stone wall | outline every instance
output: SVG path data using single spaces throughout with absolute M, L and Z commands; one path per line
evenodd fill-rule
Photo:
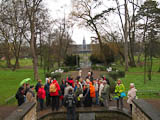
M 105 109 L 107 108 L 101 107 L 98 109 L 92 108 L 88 108 L 86 109 L 82 108 L 82 109 L 80 108 L 76 110 L 76 120 L 81 120 L 81 117 L 86 118 L 86 119 L 83 120 L 92 120 L 90 119 L 95 120 L 132 120 L 131 116 L 128 114 L 126 109 L 124 109 L 124 111 L 117 110 L 116 108 L 110 108 L 109 110 Z M 45 115 L 38 119 L 39 120 L 66 120 L 66 111 L 60 112 L 62 111 L 57 111 L 59 112 L 52 112 Z M 89 118 L 90 114 L 95 115 L 91 117 L 90 116 Z
M 132 116 L 132 120 L 160 120 L 160 113 L 157 111 L 149 104 L 143 100 L 141 99 L 136 99 L 138 100 L 133 100 Z
M 28 102 L 26 103 L 25 103 L 20 106 L 12 113 L 10 113 L 12 114 L 5 119 L 6 120 L 37 120 L 36 104 L 35 102 Z

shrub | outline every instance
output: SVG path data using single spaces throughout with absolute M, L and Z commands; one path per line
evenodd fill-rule
M 106 79 L 108 79 L 110 83 L 110 92 L 113 93 L 114 93 L 115 88 L 116 84 L 115 80 L 111 77 L 109 76 L 108 75 L 108 74 L 101 74 L 100 77 L 103 77 L 101 76 L 105 75 Z
M 65 57 L 64 64 L 67 66 L 74 66 L 78 64 L 79 67 L 80 58 L 79 55 L 68 55 Z
M 93 65 L 91 66 L 92 70 L 97 70 L 97 66 L 95 65 Z
M 113 72 L 109 72 L 108 75 L 114 79 L 116 81 L 117 80 L 119 76 L 118 72 L 112 71 Z
M 94 70 L 106 71 L 106 67 L 104 66 L 99 66 L 93 65 L 90 67 Z
M 110 92 L 113 93 L 114 93 L 116 84 L 115 80 L 114 80 L 110 77 L 106 78 L 109 80 L 110 84 Z
M 53 74 L 51 74 L 52 79 L 54 78 L 58 79 L 57 80 L 61 78 L 61 73 L 57 72 Z
M 98 67 L 100 71 L 106 71 L 106 67 L 104 66 L 100 66 Z
M 51 77 L 51 73 L 50 72 L 46 72 L 48 73 L 45 73 L 45 76 L 46 78 Z
M 92 54 L 89 59 L 90 59 L 91 63 L 94 64 L 99 64 L 104 63 L 102 59 L 101 59 L 97 56 L 93 54 Z
M 69 66 L 69 71 L 75 71 L 77 68 L 77 66 Z
M 61 67 L 60 69 L 64 70 L 64 72 L 68 72 L 69 71 L 69 67 Z
M 118 74 L 118 75 L 121 79 L 121 77 L 125 77 L 125 71 L 120 71 L 119 69 Z
M 117 69 L 114 67 L 112 67 L 112 71 L 116 71 Z

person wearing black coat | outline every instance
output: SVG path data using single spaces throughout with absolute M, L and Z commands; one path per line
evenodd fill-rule
M 83 93 L 84 99 L 84 103 L 83 101 L 84 107 L 91 107 L 92 105 L 92 97 L 91 99 L 90 94 L 89 85 L 85 85 L 85 89 Z
M 49 106 L 51 97 L 50 96 L 49 88 L 50 86 L 50 80 L 48 80 L 47 83 L 46 83 L 44 88 L 46 93 L 46 106 Z
M 41 85 L 42 80 L 38 80 L 38 83 L 37 83 L 35 88 L 36 92 L 37 93 L 38 93 L 38 89 L 42 86 Z M 36 96 L 37 100 L 38 102 L 38 96 Z
M 25 101 L 24 92 L 24 87 L 20 87 L 17 92 L 15 98 L 16 96 L 16 98 L 18 102 L 18 106 L 22 105 Z

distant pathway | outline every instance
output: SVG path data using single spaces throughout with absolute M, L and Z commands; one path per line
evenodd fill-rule
M 89 70 L 90 72 L 91 68 L 82 68 L 82 78 L 86 78 L 87 75 Z M 101 73 L 102 73 L 101 71 L 95 71 L 95 70 L 92 70 L 93 73 L 93 76 L 94 78 L 99 78 Z M 78 76 L 78 71 L 74 72 L 71 73 L 71 76 L 75 79 L 76 79 L 76 77 Z M 103 73 L 104 73 L 104 72 Z

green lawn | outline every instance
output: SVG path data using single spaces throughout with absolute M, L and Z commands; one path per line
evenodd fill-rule
M 126 74 L 125 78 L 121 78 L 126 88 L 126 92 L 127 90 L 128 92 L 130 83 L 135 83 L 135 86 L 136 88 L 139 92 L 137 92 L 138 96 L 138 97 L 143 98 L 160 98 L 160 96 L 155 95 L 157 94 L 151 94 L 153 93 L 148 91 L 159 91 L 160 94 L 160 74 L 156 73 L 153 73 L 152 78 L 152 80 L 151 81 L 147 79 L 146 82 L 146 84 L 144 84 L 144 77 L 143 73 L 132 73 L 134 72 L 130 73 L 129 72 L 127 73 Z M 142 93 L 138 93 L 141 91 L 144 91 L 143 95 Z
M 33 78 L 33 70 L 31 69 L 20 69 L 22 70 L 17 70 L 13 72 L 14 71 L 8 70 L 0 70 L 0 90 L 1 88 L 0 93 L 0 104 L 5 104 L 5 100 L 10 97 L 14 95 L 15 95 L 16 92 L 19 86 L 20 81 L 26 78 L 31 78 L 32 80 L 32 81 L 28 83 L 35 85 L 36 83 L 37 82 L 33 80 L 34 76 Z M 40 69 L 39 71 L 40 77 L 43 81 L 43 82 L 45 81 L 44 77 L 43 70 Z
M 20 67 L 31 66 L 32 66 L 32 59 L 31 58 L 27 58 L 25 59 L 19 59 Z M 6 61 L 1 61 L 0 59 L 0 66 L 1 68 L 5 68 L 6 66 Z M 12 66 L 15 62 L 15 59 L 12 59 L 11 62 Z
M 160 95 L 154 94 L 153 93 L 155 92 L 149 92 L 152 91 L 159 91 L 160 94 L 160 73 L 158 71 L 160 65 L 159 63 L 159 59 L 155 58 L 153 58 L 153 64 L 152 71 L 153 71 L 152 75 L 152 79 L 153 80 L 149 81 L 146 74 L 146 84 L 144 84 L 144 69 L 143 65 L 142 67 L 130 67 L 126 73 L 126 74 L 125 78 L 121 78 L 126 88 L 126 92 L 127 90 L 128 92 L 130 83 L 135 83 L 135 85 L 137 89 L 140 92 L 137 92 L 138 96 L 138 97 L 143 98 L 160 98 Z M 113 67 L 114 67 L 120 70 L 124 70 L 124 66 L 118 65 L 117 64 L 112 66 Z M 145 92 L 142 92 L 143 91 Z

